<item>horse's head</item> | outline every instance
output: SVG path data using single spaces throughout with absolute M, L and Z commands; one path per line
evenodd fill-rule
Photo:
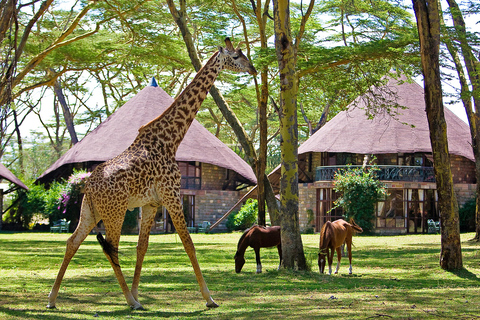
M 243 255 L 238 254 L 238 252 L 237 252 L 234 257 L 235 261 L 235 269 L 236 273 L 240 273 L 245 263 L 245 259 Z
M 318 264 L 321 275 L 322 274 L 324 273 L 326 263 L 326 259 L 327 249 L 320 249 L 319 253 L 318 254 Z

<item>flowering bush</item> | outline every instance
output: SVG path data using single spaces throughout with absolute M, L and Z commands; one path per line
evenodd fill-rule
M 345 213 L 345 219 L 348 220 L 354 218 L 355 222 L 362 227 L 365 232 L 370 232 L 373 228 L 375 205 L 386 193 L 386 187 L 376 176 L 377 167 L 373 165 L 362 168 L 348 168 L 347 170 L 337 171 L 334 178 L 334 190 L 342 195 L 335 201 L 335 205 L 343 208 Z
M 84 188 L 86 179 L 90 176 L 91 172 L 79 171 L 75 171 L 69 178 L 60 196 L 59 201 L 58 210 L 61 210 L 63 214 L 66 214 L 67 209 L 69 205 L 78 205 L 81 201 L 80 197 L 82 189 Z
M 55 196 L 55 201 L 51 203 L 55 206 L 54 210 L 49 210 L 50 224 L 60 219 L 65 219 L 68 221 L 72 221 L 71 227 L 74 227 L 78 221 L 83 194 L 82 193 L 86 180 L 90 175 L 90 173 L 85 171 L 74 171 L 74 173 L 70 176 L 66 182 L 60 183 L 58 184 L 59 191 L 54 192 Z

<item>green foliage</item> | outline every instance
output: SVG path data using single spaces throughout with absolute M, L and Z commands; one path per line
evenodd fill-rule
M 475 231 L 475 225 L 476 203 L 476 197 L 474 197 L 470 199 L 459 209 L 460 231 L 462 232 L 466 232 Z
M 71 221 L 78 221 L 82 197 L 81 189 L 83 188 L 86 179 L 90 174 L 84 171 L 74 171 L 67 181 L 61 182 L 53 182 L 47 191 L 43 185 L 30 185 L 29 191 L 21 190 L 17 191 L 17 196 L 14 202 L 15 204 L 8 213 L 4 215 L 5 222 L 20 225 L 24 228 L 28 228 L 29 223 L 34 215 L 40 215 L 48 218 L 51 223 L 60 219 L 64 218 Z
M 237 213 L 233 213 L 229 216 L 227 221 L 226 226 L 230 231 L 237 230 L 242 230 L 246 229 L 250 227 L 257 221 L 258 211 L 258 201 L 253 199 L 248 199 L 245 205 L 242 206 L 241 210 Z
M 349 221 L 352 217 L 357 224 L 361 226 L 366 233 L 371 232 L 373 228 L 374 213 L 375 205 L 386 193 L 386 188 L 384 184 L 378 180 L 375 173 L 378 169 L 375 165 L 362 168 L 348 168 L 344 170 L 340 170 L 335 173 L 334 182 L 334 187 L 335 191 L 341 193 L 341 197 L 335 201 L 335 205 L 343 208 L 345 213 L 345 219 Z
M 137 219 L 139 212 L 139 208 L 135 208 L 131 211 L 127 210 L 122 227 L 122 233 L 124 234 L 128 234 L 132 232 L 137 226 L 138 225 L 137 220 Z

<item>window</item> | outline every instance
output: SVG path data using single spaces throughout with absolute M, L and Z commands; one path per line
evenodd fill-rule
M 200 162 L 196 162 L 190 161 L 192 162 L 177 162 L 181 173 L 181 189 L 195 189 L 197 190 L 201 188 L 201 166 Z

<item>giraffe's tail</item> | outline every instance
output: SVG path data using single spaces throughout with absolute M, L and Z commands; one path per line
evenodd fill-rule
M 111 260 L 115 265 L 119 266 L 118 262 L 118 249 L 114 247 L 111 243 L 104 239 L 103 235 L 99 232 L 97 235 L 97 239 L 100 244 L 102 247 L 105 254 L 109 256 Z

